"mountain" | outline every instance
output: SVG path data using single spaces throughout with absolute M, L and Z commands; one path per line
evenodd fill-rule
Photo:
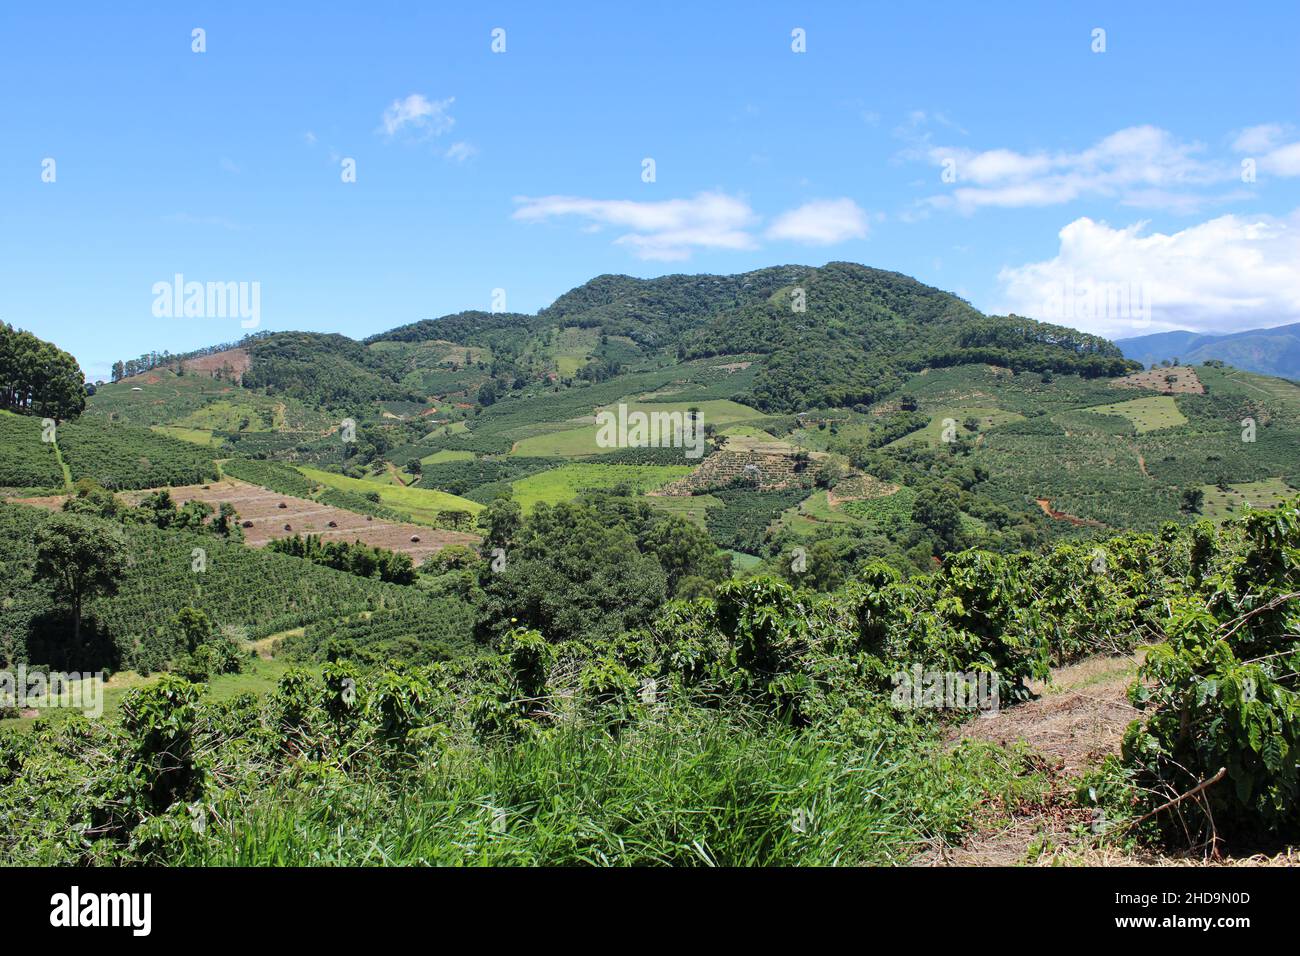
M 1244 370 L 1296 380 L 1300 378 L 1300 323 L 1265 329 L 1257 329 L 1222 335 L 1208 335 L 1185 331 L 1174 331 L 1118 340 L 1114 343 L 1121 349 L 1125 357 L 1149 365 L 1176 359 L 1185 364 L 1198 364 L 1208 360 L 1218 360 Z
M 769 412 L 871 404 L 900 389 L 910 371 L 979 362 L 1025 371 L 1075 373 L 1088 377 L 1119 376 L 1132 369 L 1116 347 L 1099 337 L 1017 316 L 986 316 L 958 297 L 901 274 L 835 261 L 819 268 L 786 265 L 731 276 L 675 275 L 652 279 L 604 274 L 565 294 L 535 316 L 468 312 L 407 325 L 367 339 L 367 344 L 442 342 L 491 348 L 494 360 L 493 376 L 527 380 L 537 373 L 527 359 L 538 352 L 538 341 L 553 341 L 562 330 L 594 330 L 600 338 L 582 362 L 594 370 L 587 377 L 599 380 L 632 359 L 667 353 L 680 360 L 742 354 L 760 354 L 766 359 L 742 398 Z

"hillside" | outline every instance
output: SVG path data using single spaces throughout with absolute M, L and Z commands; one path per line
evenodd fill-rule
M 1016 316 L 983 316 L 959 298 L 897 274 L 839 262 L 816 270 L 789 265 L 736 276 L 598 277 L 533 316 L 469 312 L 405 326 L 364 341 L 312 332 L 268 333 L 183 357 L 141 357 L 146 369 L 96 389 L 82 414 L 47 429 L 32 398 L 1 412 L 0 661 L 120 669 L 101 734 L 120 743 L 141 700 L 195 715 L 191 733 L 226 782 L 183 792 L 223 807 L 210 837 L 168 836 L 147 852 L 131 833 L 181 797 L 170 791 L 90 844 L 37 837 L 10 812 L 25 799 L 59 805 L 71 822 L 104 815 L 99 786 L 36 774 L 48 749 L 79 745 L 77 717 L 45 705 L 0 710 L 0 727 L 37 743 L 0 763 L 0 860 L 21 852 L 45 861 L 269 863 L 262 846 L 273 840 L 279 862 L 314 860 L 348 802 L 389 806 L 394 783 L 424 835 L 415 848 L 378 812 L 360 822 L 383 860 L 467 862 L 464 833 L 528 832 L 474 851 L 475 859 L 640 862 L 892 862 L 980 855 L 990 832 L 1015 831 L 1001 856 L 1034 860 L 1040 836 L 1091 853 L 1098 841 L 1074 824 L 1099 810 L 1129 820 L 1206 768 L 1166 734 L 1179 671 L 1143 670 L 1162 701 L 1144 726 L 1146 763 L 1116 749 L 1113 720 L 1090 759 L 1045 768 L 1053 749 L 1026 725 L 1084 707 L 1084 693 L 1019 709 L 1054 666 L 1124 654 L 1123 681 L 1138 644 L 1232 623 L 1263 586 L 1284 607 L 1294 575 L 1300 384 L 1215 363 L 1145 371 L 1105 340 Z M 891 692 L 906 660 L 997 684 L 1007 716 L 964 732 L 962 707 L 909 710 Z M 301 757 L 309 753 L 343 796 L 307 819 Z M 1282 610 L 1238 631 L 1249 668 L 1292 622 Z M 1291 834 L 1298 825 L 1235 798 L 1218 807 L 1226 819 Z M 578 842 L 552 839 L 574 802 L 602 808 Z M 810 800 L 837 837 L 809 839 L 789 825 Z M 405 773 L 426 770 L 445 744 L 459 754 L 455 772 L 415 786 Z M 361 847 L 338 849 L 337 863 L 377 861 Z M 562 791 L 520 782 L 547 779 L 566 760 Z M 1164 846 L 1168 834 L 1144 826 L 1143 844 Z M 93 576 L 61 574 L 71 561 L 93 566 Z
M 1150 366 L 1168 361 L 1194 365 L 1214 360 L 1248 371 L 1300 381 L 1300 323 L 1266 329 L 1257 329 L 1222 335 L 1201 334 L 1184 331 L 1175 331 L 1117 340 L 1116 344 L 1126 357 Z

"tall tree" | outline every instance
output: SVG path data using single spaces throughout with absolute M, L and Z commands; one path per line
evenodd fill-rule
M 76 514 L 59 513 L 49 519 L 35 534 L 36 556 L 35 571 L 38 578 L 48 581 L 58 596 L 68 602 L 73 621 L 73 641 L 76 648 L 81 647 L 81 625 L 84 602 L 95 594 L 114 594 L 127 566 L 127 546 L 121 531 L 114 527 Z

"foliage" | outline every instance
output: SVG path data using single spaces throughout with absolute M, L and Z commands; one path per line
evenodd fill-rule
M 1166 627 L 1167 643 L 1151 647 L 1131 697 L 1147 713 L 1131 725 L 1124 739 L 1124 757 L 1157 801 L 1169 800 L 1226 769 L 1226 779 L 1205 791 L 1204 799 L 1185 801 L 1167 821 L 1167 828 L 1204 839 L 1212 834 L 1293 839 L 1300 831 L 1300 704 L 1297 697 L 1300 653 L 1300 498 L 1271 511 L 1250 511 L 1227 534 L 1241 533 L 1241 546 L 1219 554 L 1210 573 L 1199 572 L 1200 585 L 1174 598 Z
M 18 330 L 6 323 L 0 323 L 0 408 L 60 420 L 75 419 L 85 407 L 86 393 L 82 371 L 72 355 L 24 330 Z

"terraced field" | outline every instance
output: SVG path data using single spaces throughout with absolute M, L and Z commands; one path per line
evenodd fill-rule
M 217 508 L 224 502 L 232 503 L 238 512 L 246 543 L 258 548 L 273 540 L 300 535 L 319 535 L 323 540 L 355 541 L 408 554 L 417 564 L 451 544 L 474 545 L 480 540 L 475 535 L 412 524 L 390 522 L 301 498 L 286 495 L 233 479 L 226 479 L 207 485 L 189 485 L 170 489 L 173 500 L 182 504 L 191 500 L 201 500 Z M 143 497 L 143 492 L 123 497 L 136 502 Z

